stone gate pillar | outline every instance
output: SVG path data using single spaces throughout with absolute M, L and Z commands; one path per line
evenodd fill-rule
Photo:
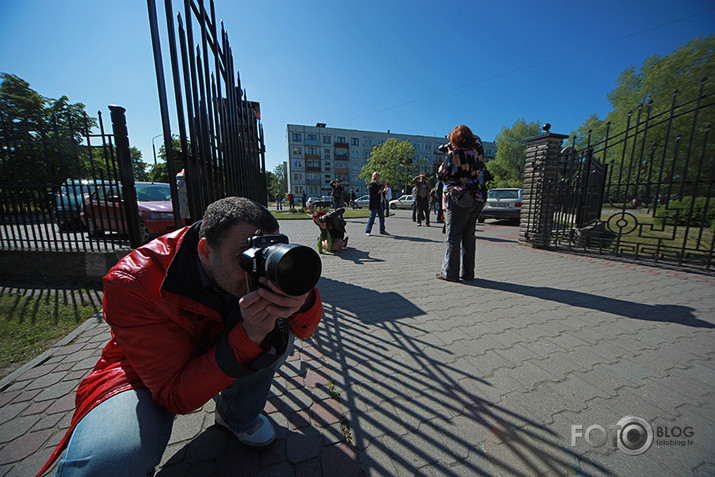
M 543 126 L 544 132 L 539 135 L 525 139 L 527 145 L 523 196 L 520 223 L 519 243 L 534 247 L 546 247 L 550 245 L 551 239 L 556 191 L 556 184 L 558 173 L 559 155 L 562 148 L 562 142 L 569 136 L 550 132 L 550 123 Z

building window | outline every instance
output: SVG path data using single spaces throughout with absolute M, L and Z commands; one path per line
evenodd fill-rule
M 354 146 L 359 146 L 359 138 L 351 138 L 351 144 Z
M 319 155 L 319 148 L 315 147 L 307 147 L 306 150 L 306 154 L 313 155 Z
M 331 157 L 331 150 L 325 147 L 323 157 L 326 159 L 330 159 Z
M 292 141 L 295 142 L 301 142 L 302 140 L 302 135 L 299 133 L 293 133 L 292 136 Z
M 331 142 L 331 136 L 329 135 L 323 135 L 323 143 L 326 144 L 330 144 Z
M 420 144 L 415 144 L 414 147 L 415 150 L 419 150 L 420 148 Z
M 307 135 L 306 139 L 310 141 L 314 141 L 317 140 L 317 135 L 313 134 L 307 134 L 306 137 Z
M 294 175 L 294 180 L 297 181 L 302 181 L 302 174 L 297 173 L 295 174 Z
M 298 146 L 293 146 L 293 155 L 302 155 L 302 147 Z
M 367 146 L 372 146 L 372 140 L 370 139 L 365 139 L 364 141 L 364 145 Z
M 328 184 L 330 183 L 332 179 L 331 178 L 332 176 L 328 174 L 326 174 L 324 175 L 325 183 Z
M 356 150 L 351 150 L 350 157 L 356 159 L 358 158 L 358 151 Z
M 345 137 L 339 137 L 341 136 L 337 137 L 337 143 L 342 144 L 346 144 L 347 142 Z

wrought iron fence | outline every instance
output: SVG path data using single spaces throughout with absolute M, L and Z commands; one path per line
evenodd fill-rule
M 704 79 L 697 97 L 680 103 L 678 91 L 674 92 L 672 105 L 664 111 L 654 114 L 652 101 L 643 105 L 629 116 L 625 129 L 613 135 L 608 124 L 600 141 L 592 143 L 590 134 L 584 147 L 579 149 L 574 145 L 563 150 L 559 158 L 558 174 L 555 179 L 556 193 L 553 215 L 552 243 L 556 246 L 657 261 L 664 261 L 711 270 L 713 266 L 715 219 L 715 200 L 713 196 L 715 181 L 715 161 L 710 137 L 715 103 L 712 93 L 706 92 Z
M 139 245 L 136 206 L 136 197 L 131 166 L 119 166 L 124 162 L 130 163 L 128 140 L 124 125 L 124 148 L 115 130 L 124 122 L 124 109 L 111 106 L 114 134 L 106 134 L 102 114 L 98 113 L 98 133 L 93 133 L 94 120 L 85 114 L 79 124 L 70 112 L 57 114 L 47 119 L 10 117 L 6 112 L 0 111 L 0 248 L 4 250 L 87 252 L 91 251 L 115 251 Z M 91 202 L 98 189 L 107 190 L 109 195 L 128 197 L 119 207 L 96 207 L 93 215 L 87 214 L 87 204 Z M 101 230 L 91 229 L 92 224 L 112 222 Z M 136 217 L 132 224 L 125 217 Z
M 213 201 L 226 196 L 239 195 L 266 204 L 265 164 L 263 134 L 258 103 L 249 101 L 241 88 L 239 74 L 235 72 L 232 51 L 223 24 L 217 24 L 213 0 L 208 10 L 203 1 L 187 0 L 183 1 L 183 13 L 176 13 L 176 30 L 174 22 L 174 12 L 171 0 L 164 0 L 166 24 L 174 98 L 175 118 L 170 115 L 158 22 L 158 14 L 155 0 L 147 0 L 156 71 L 168 172 L 172 179 L 183 167 L 187 187 L 188 209 L 182 215 L 193 221 L 200 219 L 206 206 Z M 173 150 L 171 126 L 173 118 L 177 124 L 181 152 Z M 179 211 L 176 184 L 172 182 L 174 210 Z M 179 223 L 178 212 L 174 216 Z

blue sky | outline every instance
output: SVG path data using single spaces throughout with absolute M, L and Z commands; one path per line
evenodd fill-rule
M 442 137 L 458 124 L 467 124 L 486 141 L 493 141 L 498 132 L 519 118 L 551 123 L 553 132 L 568 134 L 593 113 L 603 117 L 612 109 L 606 95 L 615 87 L 618 76 L 627 66 L 640 66 L 650 55 L 666 55 L 690 39 L 715 33 L 715 4 L 712 0 L 588 1 L 414 1 L 364 0 L 353 2 L 313 0 L 299 1 L 215 1 L 216 15 L 224 21 L 241 79 L 250 99 L 261 103 L 268 171 L 286 159 L 286 123 L 313 125 L 319 121 L 334 127 Z M 0 71 L 19 75 L 42 95 L 54 98 L 65 95 L 73 102 L 83 102 L 93 116 L 100 109 L 106 117 L 109 103 L 126 107 L 130 144 L 142 150 L 144 162 L 153 163 L 152 138 L 162 131 L 146 4 L 143 0 L 0 0 Z M 164 42 L 164 61 L 168 63 L 168 48 Z M 173 0 L 174 11 L 184 2 Z

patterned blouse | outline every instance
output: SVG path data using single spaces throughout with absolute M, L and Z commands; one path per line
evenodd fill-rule
M 438 172 L 437 177 L 445 183 L 445 194 L 453 189 L 458 191 L 469 190 L 477 201 L 485 201 L 484 180 L 484 152 L 481 140 L 475 136 L 477 143 L 473 149 L 465 149 L 459 148 L 450 150 L 446 159 Z

